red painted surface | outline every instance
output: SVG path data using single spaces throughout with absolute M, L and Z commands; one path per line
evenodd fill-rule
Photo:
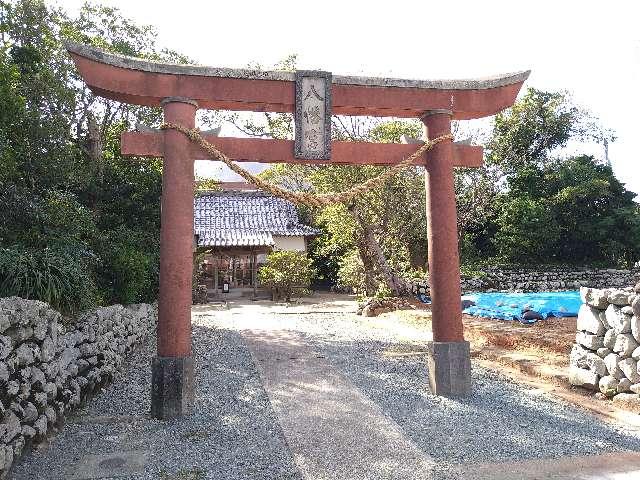
M 192 255 L 193 245 L 193 197 L 194 165 L 189 148 L 190 140 L 181 133 L 173 130 L 163 131 L 164 141 L 164 151 L 161 226 L 159 311 L 158 326 L 158 356 L 171 357 L 191 356 Z M 174 102 L 164 105 L 164 121 L 178 123 L 194 129 L 196 106 L 187 103 Z
M 161 133 L 125 133 L 122 138 L 122 151 L 127 156 L 164 156 L 160 302 L 158 353 L 163 356 L 189 356 L 191 349 L 190 317 L 193 214 L 193 159 L 208 157 L 181 133 L 172 130 Z M 179 96 L 196 100 L 201 108 L 249 111 L 293 112 L 295 93 L 294 82 L 286 80 L 268 80 L 161 73 L 118 67 L 72 53 L 76 65 L 85 82 L 97 95 L 132 104 L 159 106 L 165 97 Z M 459 268 L 453 166 L 476 167 L 482 165 L 482 148 L 455 144 L 445 140 L 425 155 L 426 174 L 430 279 L 433 304 L 433 332 L 435 341 L 463 341 L 460 301 Z M 522 85 L 518 83 L 487 89 L 449 89 L 332 84 L 333 114 L 408 117 L 416 118 L 431 110 L 423 119 L 431 139 L 451 131 L 450 119 L 470 119 L 492 115 L 512 105 Z M 211 141 L 235 161 L 311 163 L 293 158 L 293 142 L 276 140 L 209 137 Z M 399 162 L 415 151 L 417 145 L 377 144 L 350 142 L 332 142 L 332 164 L 391 164 Z M 185 103 L 169 103 L 164 108 L 166 120 L 193 128 L 196 107 Z M 442 109 L 451 113 L 432 112 Z
M 294 108 L 294 83 L 290 81 L 244 79 L 147 72 L 109 65 L 72 53 L 73 58 L 80 73 L 86 83 L 97 95 L 132 104 L 159 106 L 164 97 L 181 96 L 196 100 L 201 108 L 251 111 L 292 112 Z M 435 89 L 387 87 L 333 84 L 332 90 L 333 114 L 407 117 L 416 118 L 426 111 L 436 109 L 452 109 L 454 119 L 470 119 L 492 115 L 513 104 L 522 85 L 523 82 L 489 89 L 468 90 L 460 89 Z
M 432 328 L 434 341 L 443 342 L 452 342 L 463 341 L 463 330 L 461 308 L 461 296 L 456 214 L 451 140 L 437 144 L 432 151 L 426 169 L 426 197 L 429 275 L 432 304 Z M 424 117 L 423 121 L 428 130 L 430 139 L 450 132 L 450 115 L 446 113 L 437 113 Z
M 353 164 L 386 165 L 398 163 L 416 151 L 419 145 L 413 144 L 404 144 L 356 142 L 346 142 L 336 141 L 332 142 L 332 157 L 331 161 L 321 160 L 304 160 L 293 157 L 293 141 L 266 139 L 205 136 L 206 139 L 212 143 L 233 160 L 243 162 L 326 164 Z M 121 139 L 121 150 L 124 155 L 135 156 L 163 157 L 163 137 L 161 133 L 124 132 Z M 480 167 L 483 162 L 483 147 L 459 144 L 453 144 L 453 165 L 459 167 Z M 196 159 L 207 159 L 209 155 L 193 143 L 189 147 L 190 157 Z M 429 151 L 423 160 L 416 160 L 416 165 L 424 165 L 429 159 L 431 155 Z
M 121 149 L 124 155 L 164 157 L 162 197 L 158 337 L 158 357 L 191 357 L 191 333 L 194 159 L 209 157 L 183 134 L 174 130 L 166 130 L 160 133 L 123 133 Z M 82 78 L 93 92 L 100 96 L 131 104 L 159 106 L 166 97 L 192 98 L 202 108 L 249 111 L 292 112 L 295 107 L 295 87 L 292 81 L 250 79 L 158 73 L 114 66 L 71 53 Z M 446 140 L 435 146 L 418 164 L 426 165 L 426 198 L 433 339 L 437 342 L 459 342 L 464 341 L 460 297 L 460 279 L 453 166 L 477 167 L 482 165 L 482 147 L 458 145 Z M 487 89 L 432 89 L 333 84 L 332 89 L 333 114 L 417 118 L 430 111 L 423 119 L 431 139 L 451 132 L 451 119 L 471 119 L 492 115 L 512 105 L 523 82 Z M 293 142 L 276 140 L 211 137 L 207 138 L 235 161 L 314 163 L 293 158 Z M 416 145 L 332 142 L 332 157 L 331 164 L 394 164 L 409 156 L 417 149 Z M 195 127 L 196 105 L 176 101 L 163 105 L 165 121 L 191 128 Z M 448 113 L 432 111 L 442 109 Z

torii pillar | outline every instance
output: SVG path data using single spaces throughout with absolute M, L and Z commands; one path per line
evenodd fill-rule
M 432 303 L 432 328 L 433 340 L 428 347 L 429 383 L 433 394 L 448 396 L 463 396 L 469 394 L 471 382 L 470 344 L 464 340 L 461 307 L 461 292 L 458 248 L 456 203 L 454 186 L 453 157 L 452 140 L 446 140 L 433 147 L 427 163 L 425 176 L 428 247 L 429 279 Z M 422 118 L 429 139 L 451 133 L 451 122 L 452 112 L 448 110 L 433 110 L 425 113 Z
M 157 336 L 157 355 L 152 362 L 152 391 L 151 416 L 166 419 L 179 417 L 189 412 L 194 398 L 191 323 L 193 256 L 193 200 L 194 162 L 190 154 L 190 140 L 183 134 L 174 130 L 164 130 L 164 159 L 163 166 L 160 247 L 160 282 Z M 182 97 L 167 97 L 161 101 L 165 122 L 173 122 L 189 128 L 195 128 L 195 117 L 198 105 L 195 101 Z

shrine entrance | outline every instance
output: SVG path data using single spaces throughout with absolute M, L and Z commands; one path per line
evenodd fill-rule
M 493 115 L 512 105 L 529 72 L 522 72 L 484 79 L 423 81 L 380 78 L 336 76 L 317 71 L 272 72 L 157 63 L 140 59 L 115 55 L 84 45 L 68 44 L 67 48 L 86 84 L 97 95 L 122 102 L 163 108 L 166 130 L 153 132 L 125 132 L 122 137 L 121 150 L 124 155 L 163 158 L 160 285 L 157 356 L 153 360 L 152 387 L 152 415 L 157 418 L 176 418 L 188 411 L 193 401 L 193 368 L 191 344 L 191 288 L 192 276 L 194 159 L 210 159 L 239 162 L 390 165 L 391 169 L 408 164 L 425 166 L 429 273 L 432 302 L 433 341 L 429 346 L 429 381 L 433 394 L 449 396 L 466 395 L 470 390 L 470 344 L 464 340 L 460 298 L 460 281 L 453 168 L 482 166 L 482 147 L 452 142 L 451 120 L 473 119 Z M 247 138 L 230 138 L 201 135 L 194 130 L 197 108 L 263 112 L 294 112 L 296 132 L 295 141 Z M 425 145 L 331 141 L 331 115 L 419 118 L 425 124 L 426 140 Z M 295 200 L 324 203 L 314 196 L 281 192 Z M 333 200 L 345 199 L 344 195 L 336 195 Z
M 256 296 L 258 285 L 257 271 L 260 265 L 264 263 L 269 250 L 257 248 L 237 249 L 217 248 L 213 249 L 206 249 L 201 253 L 202 259 L 196 267 L 200 273 L 208 292 L 208 298 L 214 300 L 226 296 L 234 297 L 241 296 Z
M 257 261 L 253 255 L 240 252 L 236 254 L 230 253 L 217 253 L 213 252 L 205 254 L 204 264 L 206 265 L 205 270 L 205 275 L 207 286 L 220 292 L 224 283 L 227 282 L 230 288 L 250 288 L 256 286 L 254 275 L 254 267 L 257 271 Z

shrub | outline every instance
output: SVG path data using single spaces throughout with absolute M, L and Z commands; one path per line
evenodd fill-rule
M 0 297 L 11 296 L 19 296 L 23 298 L 45 301 L 54 308 L 66 314 L 76 313 L 94 306 L 98 301 L 97 291 L 91 275 L 92 254 L 80 247 L 68 245 L 54 248 L 46 248 L 42 250 L 30 249 L 19 246 L 13 246 L 9 248 L 0 248 Z
M 151 280 L 147 274 L 150 266 L 150 260 L 148 255 L 144 252 L 134 248 L 129 245 L 123 245 L 115 249 L 113 257 L 111 259 L 110 271 L 113 279 L 113 301 L 118 303 L 129 304 L 136 303 L 142 301 L 149 290 L 149 284 Z
M 118 303 L 127 304 L 153 301 L 157 298 L 159 281 L 159 242 L 156 238 L 141 232 L 132 231 L 123 227 L 105 235 L 100 243 L 98 252 L 101 262 L 98 270 L 99 284 L 107 303 Z
M 307 257 L 306 253 L 290 251 L 274 251 L 268 255 L 266 264 L 261 267 L 258 272 L 258 278 L 261 285 L 271 290 L 273 300 L 281 300 L 290 301 L 294 291 L 298 290 L 301 293 L 307 291 L 314 275 L 314 272 L 311 266 L 312 260 Z
M 388 298 L 392 297 L 392 293 L 390 289 L 386 284 L 382 283 L 380 283 L 374 295 L 375 298 L 382 299 Z
M 339 266 L 337 278 L 337 287 L 342 290 L 351 291 L 358 293 L 364 293 L 366 289 L 365 282 L 365 268 L 359 255 L 355 249 L 346 254 L 339 261 Z
M 72 244 L 86 243 L 96 236 L 95 225 L 91 211 L 81 204 L 77 196 L 71 193 L 51 189 L 36 193 L 11 185 L 0 189 L 0 242 L 6 246 L 17 244 L 32 248 L 41 248 L 50 247 L 53 243 Z

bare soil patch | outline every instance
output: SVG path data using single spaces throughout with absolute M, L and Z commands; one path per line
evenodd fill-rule
M 611 400 L 595 397 L 593 392 L 570 385 L 567 377 L 570 350 L 575 339 L 576 317 L 560 318 L 551 317 L 531 325 L 522 324 L 516 321 L 508 321 L 463 315 L 465 337 L 471 344 L 472 356 L 474 360 L 484 367 L 496 370 L 511 377 L 517 381 L 550 393 L 568 402 L 582 407 L 607 420 L 640 427 L 640 415 L 613 404 Z M 431 317 L 430 306 L 416 300 L 412 300 L 413 310 L 397 311 L 387 315 L 395 315 L 404 321 L 430 327 Z

